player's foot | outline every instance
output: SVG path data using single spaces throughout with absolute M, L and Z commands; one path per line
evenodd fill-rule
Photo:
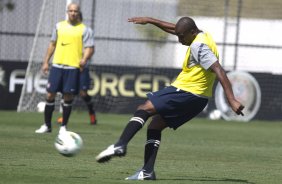
M 59 134 L 63 134 L 67 132 L 66 126 L 61 126 L 59 132 Z
M 97 125 L 97 121 L 96 116 L 95 114 L 89 114 L 90 118 L 90 124 L 93 125 Z
M 113 156 L 117 156 L 121 157 L 126 155 L 126 146 L 120 146 L 110 145 L 108 148 L 103 151 L 96 157 L 96 161 L 100 163 L 102 163 L 110 160 Z
M 51 132 L 51 128 L 49 128 L 45 125 L 47 124 L 43 124 L 39 129 L 35 130 L 35 133 L 50 133 Z
M 124 179 L 127 180 L 156 180 L 156 176 L 154 171 L 150 173 L 148 173 L 144 170 L 142 169 L 138 171 L 133 175 L 126 178 Z
M 62 124 L 63 122 L 63 117 L 59 117 L 57 120 L 58 125 L 59 124 Z

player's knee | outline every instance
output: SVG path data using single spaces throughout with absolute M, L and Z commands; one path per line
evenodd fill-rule
M 152 120 L 148 126 L 148 130 L 151 129 L 153 129 L 161 131 L 168 127 L 166 122 L 164 121 L 160 115 L 155 115 L 152 119 Z
M 83 98 L 88 96 L 87 91 L 83 90 L 80 90 L 79 95 Z
M 70 94 L 65 94 L 63 95 L 64 101 L 72 101 L 74 99 L 74 95 Z
M 63 105 L 69 106 L 72 105 L 73 100 L 64 100 Z
M 55 99 L 50 99 L 46 98 L 46 103 L 49 104 L 54 104 L 55 103 Z
M 137 111 L 139 110 L 143 110 L 147 112 L 151 115 L 157 114 L 156 113 L 156 111 L 152 103 L 150 103 L 152 102 L 148 100 L 143 104 L 138 106 Z
M 90 102 L 91 101 L 91 97 L 88 95 L 84 95 L 86 96 L 81 96 L 82 99 L 86 102 Z
M 48 102 L 54 101 L 55 99 L 56 94 L 52 93 L 47 93 L 46 100 Z

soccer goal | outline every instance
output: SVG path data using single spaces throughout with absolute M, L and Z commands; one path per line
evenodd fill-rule
M 40 101 L 45 101 L 46 92 L 45 88 L 47 81 L 47 77 L 41 71 L 42 62 L 46 52 L 50 38 L 52 30 L 55 24 L 60 20 L 64 19 L 66 15 L 66 5 L 69 1 L 57 1 L 43 0 L 42 3 L 40 14 L 39 14 L 37 26 L 29 59 L 27 69 L 25 75 L 25 82 L 23 86 L 17 109 L 18 112 L 29 111 L 36 111 L 37 105 Z M 59 107 L 59 103 L 55 103 L 58 104 L 57 108 Z

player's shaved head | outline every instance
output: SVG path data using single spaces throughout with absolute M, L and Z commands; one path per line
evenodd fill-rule
M 72 25 L 78 24 L 76 23 L 80 22 L 79 14 L 80 12 L 80 6 L 78 4 L 74 3 L 71 3 L 67 6 L 68 20 Z
M 183 17 L 179 19 L 176 25 L 176 28 L 187 31 L 196 30 L 198 30 L 198 28 L 195 23 L 195 22 L 192 18 L 188 17 Z
M 70 3 L 67 7 L 68 10 L 73 9 L 78 10 L 76 11 L 80 11 L 80 6 L 76 3 Z
M 196 25 L 193 19 L 189 17 L 181 17 L 176 24 L 175 29 L 175 34 L 178 36 L 179 42 L 185 45 L 189 46 L 195 38 L 199 32 L 201 32 Z

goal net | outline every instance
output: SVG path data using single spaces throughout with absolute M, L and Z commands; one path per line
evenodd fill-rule
M 46 88 L 45 88 L 47 81 L 47 76 L 42 73 L 41 70 L 42 63 L 47 50 L 48 44 L 50 41 L 52 30 L 57 22 L 65 18 L 66 6 L 66 1 L 43 0 L 40 13 L 38 18 L 38 22 L 34 39 L 31 51 L 25 76 L 25 82 L 22 88 L 21 96 L 20 97 L 18 106 L 17 111 L 21 112 L 22 111 L 36 111 L 37 105 L 40 101 L 45 101 L 46 95 Z

